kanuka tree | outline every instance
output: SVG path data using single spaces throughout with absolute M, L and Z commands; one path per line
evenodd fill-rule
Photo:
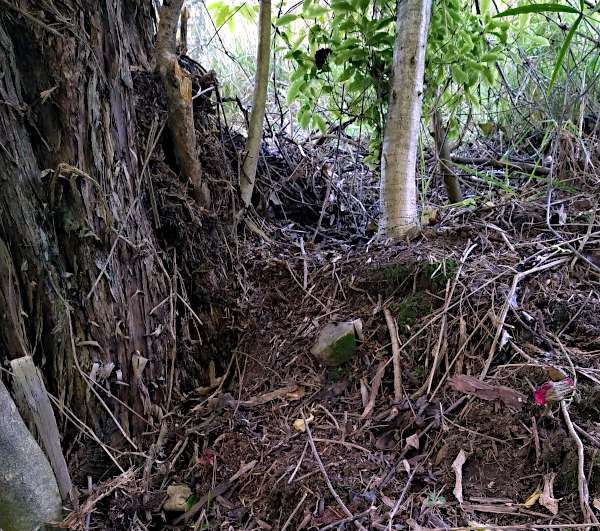
M 382 213 L 380 226 L 381 232 L 390 237 L 402 237 L 408 234 L 418 226 L 416 182 L 416 168 L 417 152 L 422 106 L 425 56 L 432 0 L 400 0 L 398 3 L 396 40 L 394 49 L 393 72 L 390 87 L 389 104 L 382 149 L 380 199 Z
M 150 178 L 144 170 L 144 155 L 136 149 L 132 73 L 134 69 L 152 70 L 153 42 L 156 24 L 152 3 L 146 0 L 116 0 L 109 2 L 62 0 L 59 4 L 37 0 L 0 0 L 0 211 L 0 361 L 30 354 L 46 376 L 48 388 L 102 439 L 134 440 L 147 427 L 146 420 L 158 412 L 168 391 L 170 357 L 175 355 L 169 323 L 169 279 L 156 248 L 156 239 L 143 200 L 144 180 Z

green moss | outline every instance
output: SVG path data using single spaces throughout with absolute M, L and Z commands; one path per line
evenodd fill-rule
M 329 370 L 328 373 L 329 380 L 333 381 L 334 382 L 338 382 L 341 378 L 343 374 L 343 371 L 341 367 L 336 367 L 334 368 Z
M 394 284 L 398 285 L 405 281 L 411 274 L 410 268 L 400 264 L 394 264 L 384 267 L 382 271 L 385 282 Z
M 349 333 L 339 338 L 336 342 L 331 345 L 328 357 L 329 364 L 334 366 L 342 364 L 351 359 L 354 355 L 356 351 L 356 340 L 353 333 Z
M 430 302 L 423 292 L 417 292 L 403 299 L 402 301 L 396 304 L 395 313 L 399 326 L 405 326 L 410 327 L 415 324 L 418 319 L 429 312 L 431 308 Z

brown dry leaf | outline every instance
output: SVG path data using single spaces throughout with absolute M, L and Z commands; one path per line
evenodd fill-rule
M 559 368 L 551 366 L 549 366 L 548 368 L 547 366 L 547 371 L 548 375 L 552 381 L 561 381 L 568 377 L 568 375 L 566 372 Z
M 594 508 L 597 508 L 595 509 L 600 510 L 600 498 L 594 498 L 593 503 Z
M 462 472 L 462 468 L 466 460 L 466 456 L 465 452 L 461 449 L 457 456 L 452 464 L 452 469 L 454 470 L 456 478 L 455 485 L 453 493 L 458 501 L 462 504 L 464 500 L 463 499 Z
M 553 488 L 553 484 L 555 479 L 556 473 L 550 473 L 545 475 L 544 476 L 544 487 L 542 492 L 539 498 L 539 503 L 544 507 L 550 511 L 553 515 L 557 515 L 559 511 L 558 503 L 558 499 L 554 498 Z
M 382 502 L 390 509 L 394 507 L 396 502 L 394 500 L 383 494 L 382 493 L 381 498 Z
M 466 375 L 457 375 L 449 378 L 448 382 L 451 387 L 457 391 L 473 395 L 481 399 L 489 401 L 499 400 L 509 407 L 520 410 L 526 401 L 526 396 L 519 392 L 510 388 L 503 386 L 495 385 L 482 381 L 475 377 Z

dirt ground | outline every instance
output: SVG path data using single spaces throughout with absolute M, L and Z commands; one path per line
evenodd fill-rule
M 341 197 L 319 217 L 322 187 L 305 196 L 315 202 L 303 211 L 297 202 L 271 202 L 265 217 L 253 215 L 237 225 L 234 245 L 215 218 L 185 209 L 184 192 L 169 176 L 167 151 L 159 148 L 150 163 L 164 234 L 164 249 L 180 248 L 179 263 L 193 282 L 188 296 L 205 328 L 184 334 L 181 350 L 202 343 L 197 365 L 176 368 L 182 391 L 160 426 L 148 434 L 149 449 L 125 475 L 107 469 L 81 510 L 70 521 L 86 529 L 275 529 L 424 529 L 569 526 L 590 522 L 600 501 L 600 423 L 600 290 L 600 253 L 595 188 L 598 180 L 580 172 L 568 181 L 569 189 L 548 195 L 546 184 L 524 179 L 518 195 L 494 192 L 476 205 L 444 210 L 412 241 L 393 243 L 374 239 L 365 218 L 358 233 L 342 223 L 351 214 L 340 210 Z M 331 321 L 359 320 L 363 329 L 353 360 L 334 368 L 323 367 L 309 352 L 321 328 Z M 537 405 L 533 394 L 544 382 L 572 378 L 574 393 L 563 400 Z M 186 513 L 165 510 L 170 486 L 188 486 Z M 211 177 L 220 183 L 232 170 L 220 166 L 217 143 L 204 153 L 220 170 Z M 393 366 L 392 329 L 384 316 L 388 309 L 398 329 L 399 365 Z M 285 180 L 276 189 L 288 199 L 299 189 L 295 180 Z M 152 127 L 152 113 L 138 115 L 143 138 Z M 208 364 L 211 369 L 200 386 L 192 375 Z M 230 209 L 229 189 L 224 185 L 222 209 Z M 485 389 L 464 387 L 475 378 Z M 267 155 L 263 162 L 284 173 Z M 140 79 L 145 94 L 151 81 Z

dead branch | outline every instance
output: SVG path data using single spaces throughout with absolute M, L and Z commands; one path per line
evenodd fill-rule
M 395 402 L 400 402 L 402 399 L 402 378 L 400 360 L 400 347 L 397 328 L 395 320 L 387 307 L 384 312 L 391 340 L 393 356 L 394 378 L 394 398 Z
M 536 175 L 550 175 L 550 168 L 543 166 L 526 162 L 516 161 L 501 160 L 485 157 L 470 158 L 452 155 L 451 158 L 451 162 L 464 165 L 483 166 L 489 166 L 501 169 L 511 169 L 535 174 Z
M 560 403 L 562 413 L 570 435 L 577 447 L 578 461 L 578 487 L 581 511 L 586 522 L 591 523 L 598 524 L 598 521 L 591 508 L 589 502 L 589 491 L 585 471 L 585 455 L 583 443 L 577 433 L 571 420 L 566 401 L 562 400 Z
M 381 382 L 383 378 L 387 364 L 388 363 L 384 361 L 380 362 L 375 375 L 372 382 L 371 391 L 369 399 L 367 404 L 361 416 L 361 419 L 365 419 L 371 416 L 373 411 Z

